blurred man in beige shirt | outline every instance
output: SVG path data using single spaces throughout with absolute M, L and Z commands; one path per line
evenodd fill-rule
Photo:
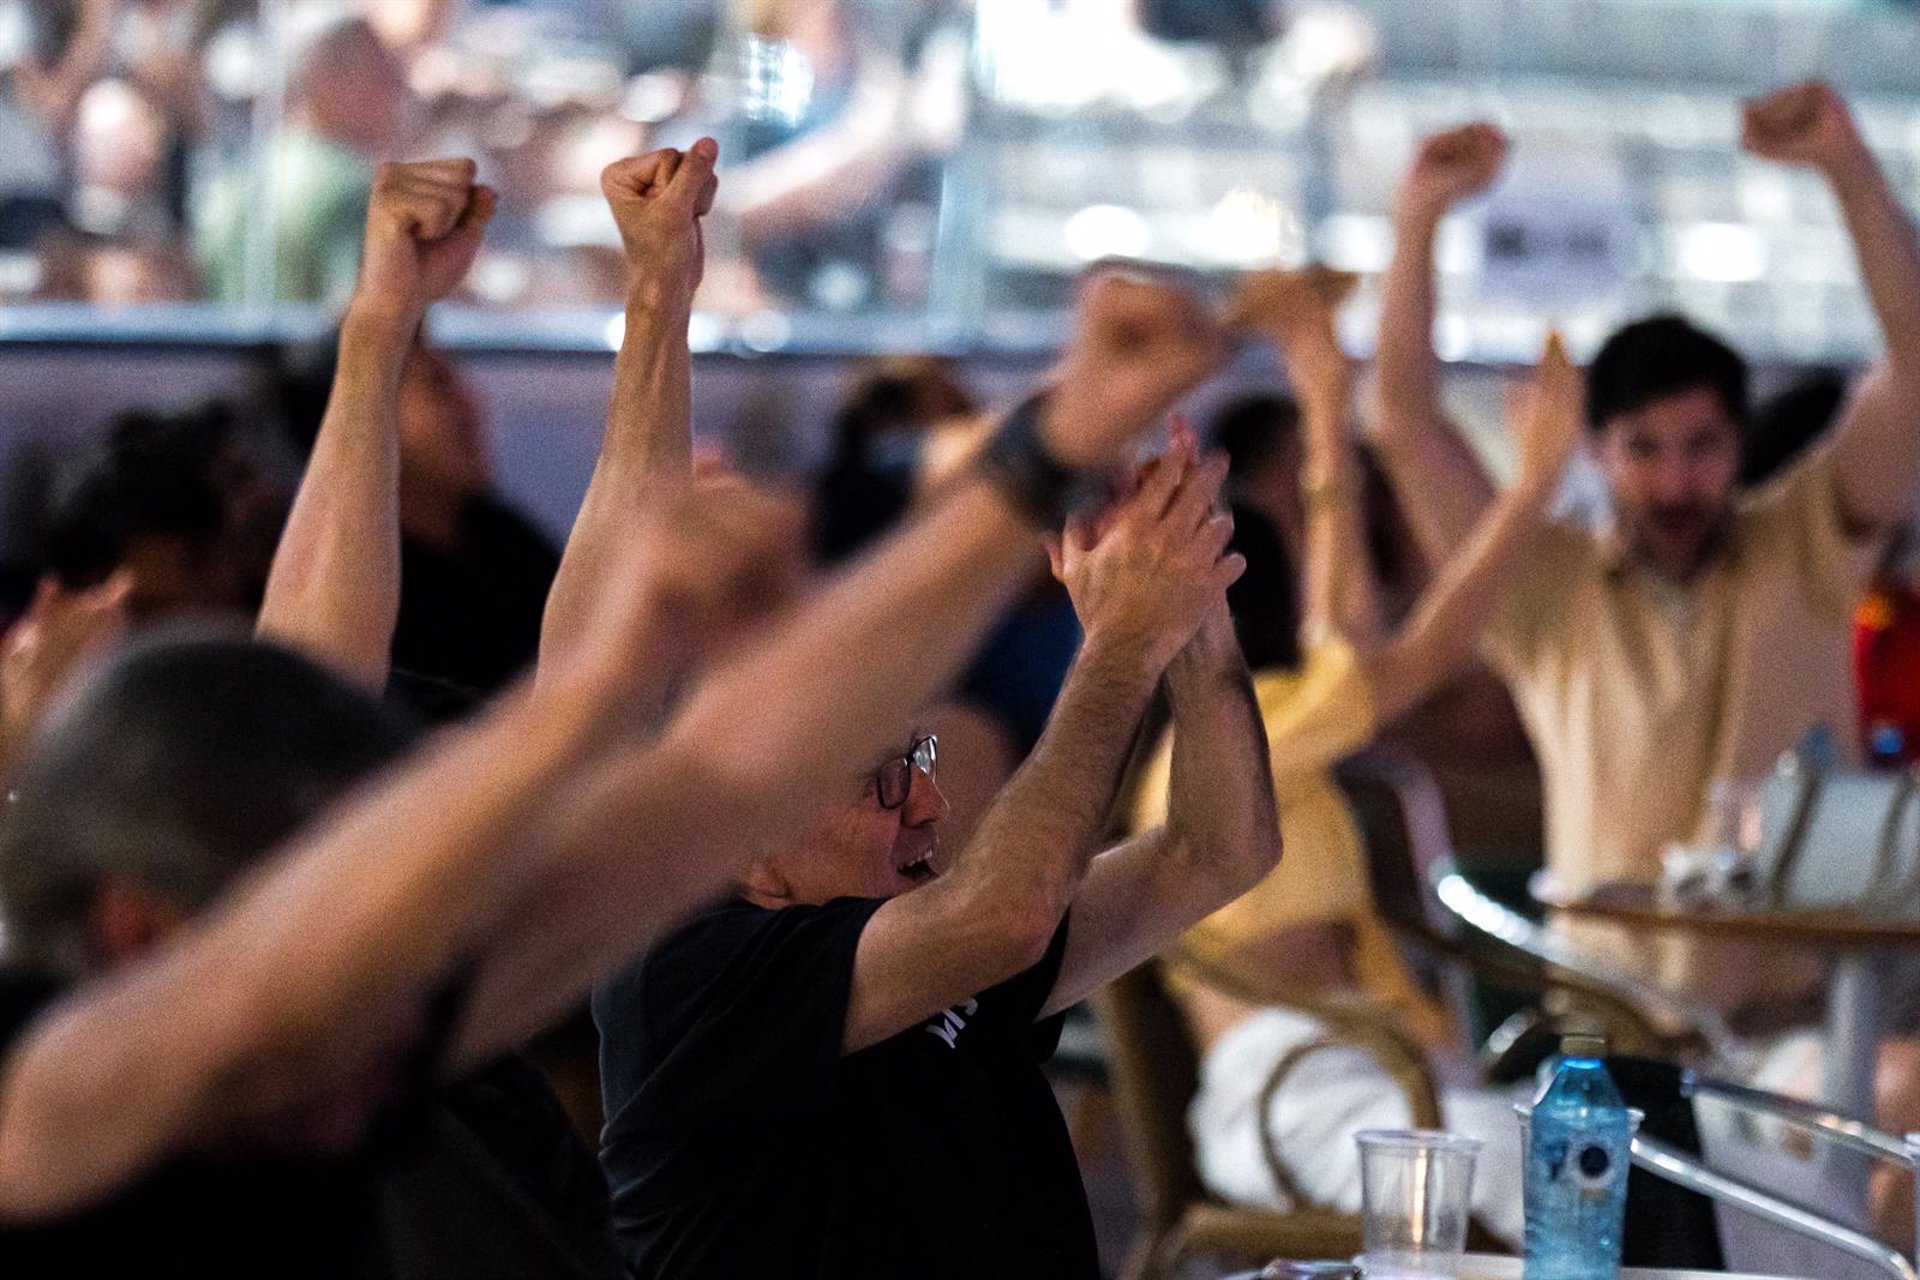
M 1759 158 L 1814 168 L 1836 198 L 1885 340 L 1885 356 L 1860 384 L 1832 437 L 1759 492 L 1734 489 L 1749 401 L 1746 363 L 1722 343 L 1674 316 L 1629 325 L 1606 344 L 1589 371 L 1587 413 L 1595 458 L 1608 484 L 1613 523 L 1600 531 L 1557 525 L 1542 531 L 1488 636 L 1487 651 L 1517 699 L 1541 764 L 1547 792 L 1548 867 L 1573 890 L 1608 880 L 1654 881 L 1665 844 L 1698 836 L 1712 781 L 1758 778 L 1812 726 L 1829 725 L 1851 746 L 1855 716 L 1847 670 L 1849 612 L 1886 534 L 1908 509 L 1920 476 L 1920 255 L 1909 220 L 1840 99 L 1824 85 L 1802 85 L 1746 106 L 1743 145 Z M 1503 163 L 1506 141 L 1492 126 L 1474 125 L 1426 141 L 1398 196 L 1396 257 L 1386 280 L 1379 352 L 1378 448 L 1426 550 L 1439 562 L 1451 558 L 1494 490 L 1440 408 L 1431 263 L 1438 223 L 1454 204 L 1488 187 Z M 1779 971 L 1726 963 L 1662 964 L 1672 951 L 1638 938 L 1631 954 L 1728 1008 L 1758 993 L 1781 995 Z M 1765 975 L 1770 991 L 1745 978 Z

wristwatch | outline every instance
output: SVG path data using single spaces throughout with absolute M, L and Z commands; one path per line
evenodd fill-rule
M 1105 476 L 1061 463 L 1047 449 L 1038 429 L 1049 398 L 1043 391 L 1028 398 L 1008 415 L 985 446 L 980 462 L 989 478 L 1025 517 L 1044 529 L 1060 529 L 1071 514 L 1099 506 L 1110 495 Z

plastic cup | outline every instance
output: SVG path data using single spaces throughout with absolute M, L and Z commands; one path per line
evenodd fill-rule
M 1362 1183 L 1363 1263 L 1368 1280 L 1427 1280 L 1457 1277 L 1462 1263 L 1471 1204 L 1471 1187 L 1480 1140 L 1433 1130 L 1369 1130 L 1358 1133 Z

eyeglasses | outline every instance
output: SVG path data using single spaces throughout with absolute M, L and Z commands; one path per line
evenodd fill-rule
M 882 810 L 895 810 L 905 805 L 910 793 L 914 771 L 918 770 L 931 780 L 935 772 L 937 749 L 937 737 L 930 734 L 915 739 L 905 754 L 891 758 L 878 767 L 874 775 L 875 794 Z

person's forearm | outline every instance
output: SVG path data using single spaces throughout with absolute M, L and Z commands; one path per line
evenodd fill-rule
M 1441 417 L 1439 368 L 1433 345 L 1436 305 L 1434 253 L 1443 210 L 1407 205 L 1404 197 L 1394 216 L 1395 246 L 1381 285 L 1381 302 L 1375 358 L 1375 373 L 1379 395 L 1378 428 L 1383 436 L 1399 431 L 1412 432 Z
M 1856 251 L 1862 281 L 1878 320 L 1887 351 L 1887 361 L 1896 374 L 1911 385 L 1920 384 L 1920 242 L 1916 241 L 1913 223 L 1871 151 L 1863 143 L 1830 168 L 1825 175 L 1838 204 Z
M 385 687 L 400 597 L 399 462 L 397 407 L 400 381 L 413 335 L 406 317 L 362 318 L 350 311 L 342 326 L 338 367 L 320 430 L 272 566 L 257 626 L 258 635 L 293 646 L 375 690 Z
M 1375 589 L 1362 514 L 1362 492 L 1357 461 L 1342 422 L 1316 428 L 1310 425 L 1304 433 L 1310 443 L 1302 477 L 1305 523 L 1303 582 L 1303 634 L 1314 638 L 1330 632 L 1344 637 L 1359 650 L 1366 651 L 1378 642 L 1379 624 Z M 1319 413 L 1331 411 L 1309 405 L 1304 412 Z
M 1545 521 L 1555 486 L 1525 482 L 1504 492 L 1476 526 L 1460 553 L 1441 567 L 1399 634 L 1369 663 L 1376 722 L 1384 726 L 1425 699 L 1465 663 L 1487 627 L 1523 553 Z
M 1434 251 L 1443 210 L 1409 206 L 1396 215 L 1396 248 L 1383 284 L 1375 363 L 1377 387 L 1373 443 L 1424 554 L 1436 563 L 1453 554 L 1493 495 L 1493 485 L 1471 448 L 1447 420 L 1440 399 L 1440 369 L 1433 347 L 1435 314 Z
M 1885 344 L 1884 360 L 1861 383 L 1834 436 L 1835 474 L 1847 519 L 1865 528 L 1883 528 L 1906 517 L 1920 473 L 1920 244 L 1916 244 L 1913 225 L 1864 142 L 1859 144 L 1843 159 L 1829 166 L 1826 174 L 1855 245 L 1863 282 L 1878 318 Z
M 1195 873 L 1221 886 L 1222 900 L 1243 891 L 1270 871 L 1281 855 L 1280 833 L 1265 726 L 1229 616 L 1223 607 L 1209 620 L 1168 669 L 1167 682 L 1172 709 L 1174 742 L 1169 787 L 1167 827 Z
M 1097 845 L 1115 800 L 1132 745 L 1134 731 L 1163 674 L 1152 663 L 1144 645 L 1130 640 L 1111 640 L 1096 631 L 1089 633 L 1070 671 L 1040 741 L 980 823 L 950 875 L 956 891 L 964 884 L 988 907 L 1002 904 L 1033 912 L 1043 942 L 1066 909 Z
M 44 1020 L 15 1049 L 0 1098 L 0 1215 L 38 1218 L 94 1202 L 159 1160 L 219 1131 L 246 1132 L 352 1086 L 356 1075 L 406 1050 L 424 1006 L 497 919 L 532 860 L 514 856 L 525 824 L 601 735 L 601 689 L 584 685 L 535 700 L 515 696 L 480 723 L 429 746 L 425 757 L 373 788 L 280 856 L 155 958 L 81 991 L 67 1007 Z
M 578 645 L 609 575 L 625 553 L 622 543 L 632 528 L 632 515 L 658 496 L 679 493 L 691 479 L 691 360 L 687 337 L 692 294 L 668 283 L 644 280 L 636 283 L 627 307 L 625 336 L 615 363 L 614 384 L 602 448 L 547 601 L 540 642 L 540 660 L 543 671 L 565 660 L 569 650 Z M 663 669 L 651 683 L 644 700 L 656 714 L 676 673 Z

